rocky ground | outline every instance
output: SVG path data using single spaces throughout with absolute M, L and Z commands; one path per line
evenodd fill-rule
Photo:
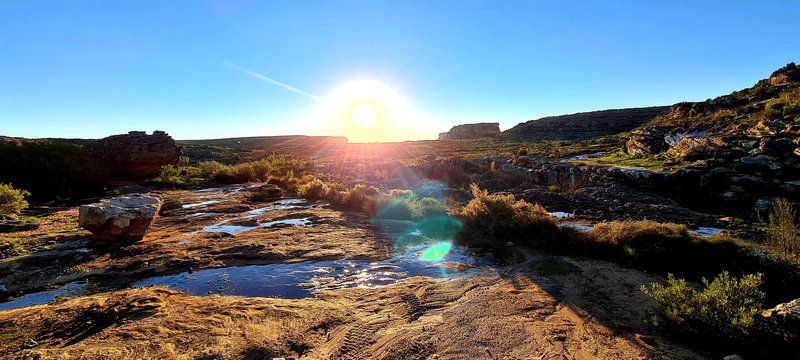
M 345 277 L 333 283 L 346 285 L 314 288 L 313 296 L 294 299 L 231 296 L 222 291 L 210 296 L 189 295 L 160 286 L 140 288 L 137 282 L 178 273 L 201 275 L 206 268 L 222 269 L 231 283 L 225 289 L 237 293 L 235 270 L 241 266 L 358 259 L 380 265 L 382 259 L 402 257 L 395 250 L 400 238 L 380 228 L 363 215 L 337 211 L 322 204 L 288 200 L 253 203 L 242 185 L 222 188 L 162 194 L 166 202 L 150 233 L 136 244 L 112 247 L 92 243 L 84 230 L 68 230 L 56 244 L 2 259 L 0 279 L 7 295 L 29 293 L 65 283 L 86 283 L 74 297 L 60 297 L 51 303 L 0 311 L 0 352 L 12 357 L 64 357 L 291 358 L 396 359 L 419 358 L 668 358 L 698 355 L 651 334 L 643 322 L 645 311 L 653 304 L 638 288 L 657 278 L 605 262 L 563 258 L 530 252 L 519 254 L 510 264 L 475 254 L 451 252 L 454 259 L 468 263 L 460 266 L 444 265 L 441 275 L 420 277 L 384 269 L 372 275 L 393 273 L 391 281 L 372 283 L 367 288 L 350 286 L 359 281 Z M 60 221 L 77 221 L 76 209 L 62 211 Z

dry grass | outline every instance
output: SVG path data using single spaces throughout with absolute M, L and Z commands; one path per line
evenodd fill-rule
M 458 211 L 458 215 L 464 223 L 461 234 L 468 239 L 474 240 L 485 238 L 496 240 L 517 241 L 528 243 L 539 240 L 551 240 L 557 232 L 558 228 L 554 218 L 548 215 L 545 209 L 537 204 L 530 204 L 522 200 L 516 200 L 512 194 L 490 194 L 486 191 L 479 188 L 476 184 L 471 184 L 471 190 L 474 197 L 468 204 Z
M 614 246 L 626 246 L 639 247 L 658 242 L 688 239 L 690 236 L 688 229 L 685 225 L 653 222 L 653 221 L 641 220 L 643 221 L 618 221 L 597 224 L 591 231 L 590 236 L 599 243 L 605 243 Z

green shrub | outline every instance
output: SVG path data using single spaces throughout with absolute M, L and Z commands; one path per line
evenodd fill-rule
M 376 210 L 377 203 L 374 198 L 380 191 L 375 187 L 358 184 L 353 188 L 349 190 L 341 192 L 341 196 L 340 205 L 347 209 L 351 210 L 364 212 L 368 214 L 373 214 Z M 328 199 L 332 201 L 334 199 Z
M 15 219 L 22 211 L 28 207 L 28 203 L 24 198 L 31 195 L 27 190 L 16 189 L 9 184 L 0 184 L 0 218 L 10 218 Z
M 447 215 L 447 205 L 444 203 L 434 198 L 430 197 L 426 197 L 416 201 L 419 214 L 420 217 L 424 218 Z
M 166 165 L 162 167 L 159 177 L 154 178 L 153 181 L 157 183 L 162 185 L 173 186 L 183 186 L 187 184 L 187 182 L 181 175 L 181 170 L 177 166 L 171 165 Z
M 779 198 L 774 201 L 772 210 L 768 217 L 766 229 L 769 235 L 768 245 L 778 252 L 785 255 L 796 256 L 800 255 L 800 231 L 796 222 L 797 216 L 790 202 L 784 198 Z
M 298 195 L 304 198 L 311 200 L 320 200 L 324 199 L 329 198 L 329 194 L 331 190 L 330 186 L 324 182 L 318 179 L 314 179 L 299 186 L 297 191 Z
M 477 240 L 481 238 L 508 241 L 514 241 L 521 240 L 525 242 L 536 240 L 552 240 L 558 231 L 558 228 L 554 218 L 548 215 L 545 209 L 538 204 L 534 205 L 528 203 L 523 200 L 515 200 L 514 196 L 509 194 L 490 194 L 486 191 L 479 188 L 474 184 L 470 184 L 474 198 L 457 213 L 463 222 L 462 235 L 467 239 Z
M 386 219 L 407 220 L 412 220 L 419 217 L 419 211 L 415 203 L 408 199 L 390 197 L 389 199 L 383 201 L 380 205 L 377 214 L 378 218 Z
M 638 263 L 637 266 L 656 269 L 661 269 L 664 265 L 673 266 L 668 263 L 673 259 L 688 253 L 693 240 L 692 236 L 685 225 L 664 223 L 644 220 L 640 221 L 617 221 L 597 224 L 589 233 L 593 249 L 609 257 L 629 263 Z
M 200 171 L 200 176 L 209 179 L 213 179 L 216 174 L 222 171 L 226 168 L 226 165 L 216 161 L 203 161 L 198 164 Z
M 703 288 L 698 291 L 689 286 L 684 279 L 677 279 L 670 274 L 665 285 L 654 283 L 648 288 L 642 285 L 642 291 L 657 301 L 658 306 L 651 321 L 656 325 L 676 332 L 680 335 L 690 338 L 702 337 L 704 339 L 710 338 L 724 343 L 733 343 L 751 340 L 753 335 L 757 332 L 757 316 L 762 311 L 765 295 L 760 289 L 762 274 L 746 275 L 739 279 L 731 277 L 727 272 L 723 272 L 710 282 L 706 278 L 702 279 Z

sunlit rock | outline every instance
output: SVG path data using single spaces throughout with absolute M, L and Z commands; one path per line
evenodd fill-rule
M 92 233 L 95 239 L 107 241 L 137 241 L 142 239 L 146 234 L 149 228 L 155 220 L 162 204 L 162 199 L 157 196 L 134 194 L 103 200 L 98 203 L 81 206 L 79 210 L 79 225 Z

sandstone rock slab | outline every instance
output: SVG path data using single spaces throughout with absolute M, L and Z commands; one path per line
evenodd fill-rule
M 79 210 L 79 225 L 93 234 L 94 239 L 103 241 L 118 242 L 138 241 L 144 237 L 157 216 L 162 204 L 162 199 L 157 196 L 141 194 L 132 194 L 103 200 L 95 204 L 82 205 Z

